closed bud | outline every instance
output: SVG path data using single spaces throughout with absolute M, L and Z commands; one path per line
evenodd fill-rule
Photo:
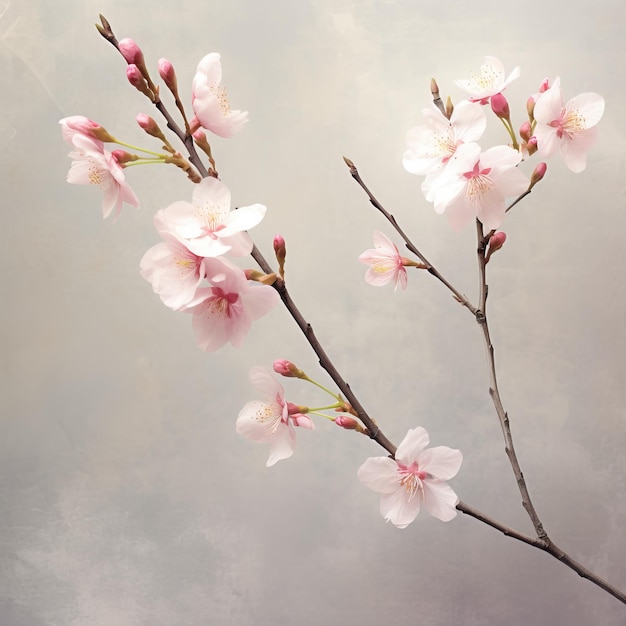
M 143 53 L 135 41 L 129 38 L 124 38 L 118 42 L 118 49 L 128 64 L 133 64 L 141 68 L 143 67 L 145 63 Z
M 145 114 L 137 114 L 136 120 L 138 124 L 144 131 L 152 136 L 159 137 L 162 135 L 158 125 L 155 120 L 151 117 Z
M 286 377 L 303 378 L 307 378 L 303 371 L 298 368 L 295 364 L 287 360 L 282 359 L 280 360 L 276 360 L 273 364 L 273 368 L 276 373 L 282 376 Z
M 177 94 L 177 81 L 175 72 L 172 63 L 168 59 L 162 58 L 158 60 L 158 68 L 159 74 L 161 78 L 165 83 L 168 88 L 173 94 Z
M 535 184 L 542 180 L 546 173 L 547 169 L 547 164 L 544 162 L 540 162 L 535 168 L 531 176 L 530 183 L 530 188 L 534 187 Z
M 507 237 L 503 231 L 498 231 L 491 236 L 489 240 L 489 247 L 488 252 L 485 259 L 485 263 L 487 263 L 492 255 L 494 253 L 498 250 L 503 247 Z
M 341 415 L 334 418 L 334 422 L 336 425 L 348 430 L 356 430 L 359 428 L 359 424 L 355 418 L 345 415 Z
M 128 64 L 126 72 L 127 78 L 131 85 L 152 100 L 154 99 L 154 95 L 148 86 L 148 85 L 137 65 L 133 64 Z
M 532 95 L 527 101 L 526 107 L 529 120 L 533 121 L 534 119 L 534 110 L 536 101 L 534 97 Z
M 113 157 L 120 166 L 124 167 L 125 163 L 126 163 L 138 160 L 139 158 L 138 156 L 121 149 L 116 149 L 111 152 Z
M 526 121 L 520 126 L 519 133 L 523 141 L 527 142 L 530 140 L 532 131 L 530 122 Z
M 284 238 L 278 233 L 274 238 L 273 245 L 277 261 L 279 265 L 279 273 L 282 277 L 284 274 L 284 267 L 286 256 L 286 244 Z
M 505 97 L 502 93 L 498 93 L 490 97 L 490 102 L 492 110 L 496 115 L 498 117 L 502 119 L 509 120 L 510 116 L 510 112 L 508 102 Z

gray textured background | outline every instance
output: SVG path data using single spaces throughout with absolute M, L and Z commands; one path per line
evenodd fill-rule
M 0 475 L 0 620 L 1 626 L 319 625 L 592 625 L 615 626 L 626 623 L 625 607 L 550 558 L 461 515 L 447 525 L 423 515 L 404 532 L 382 522 L 376 495 L 357 483 L 356 470 L 365 457 L 381 453 L 366 439 L 321 422 L 316 432 L 300 432 L 296 456 L 265 470 L 266 448 L 236 437 L 233 423 L 242 405 L 256 396 L 246 377 L 249 367 L 288 357 L 326 383 L 291 319 L 280 308 L 255 325 L 245 348 L 204 355 L 196 347 L 188 316 L 166 310 L 137 271 L 140 257 L 158 238 L 151 225 L 153 212 L 190 195 L 190 185 L 171 167 L 136 168 L 127 174 L 143 208 L 125 207 L 117 223 L 101 220 L 98 190 L 66 185 L 68 146 L 61 141 L 58 118 L 85 114 L 126 139 L 150 145 L 133 123 L 137 112 L 151 113 L 147 101 L 125 83 L 123 61 L 92 27 L 99 11 L 109 18 L 118 37 L 131 36 L 142 46 L 151 69 L 162 55 L 173 61 L 185 96 L 198 60 L 209 51 L 220 51 L 232 105 L 251 111 L 248 127 L 232 140 L 213 141 L 220 172 L 238 205 L 263 202 L 270 211 L 253 236 L 269 257 L 272 236 L 280 231 L 289 243 L 288 272 L 294 297 L 366 407 L 396 443 L 416 424 L 428 428 L 433 444 L 459 447 L 466 461 L 452 484 L 463 501 L 530 533 L 503 451 L 500 431 L 490 402 L 479 331 L 471 317 L 429 276 L 412 273 L 406 293 L 366 286 L 357 256 L 370 245 L 375 227 L 390 232 L 351 179 L 340 156 L 351 156 L 376 194 L 395 213 L 425 252 L 461 290 L 476 300 L 473 229 L 454 234 L 419 194 L 420 180 L 401 168 L 404 136 L 428 101 L 428 80 L 436 75 L 444 94 L 463 97 L 452 81 L 479 67 L 484 55 L 498 56 L 509 70 L 519 63 L 523 75 L 507 91 L 518 126 L 526 99 L 544 77 L 560 75 L 567 97 L 593 90 L 606 97 L 606 112 L 585 173 L 574 176 L 554 157 L 547 180 L 506 219 L 508 242 L 490 266 L 490 310 L 502 388 L 526 477 L 547 530 L 574 556 L 617 585 L 626 588 L 626 502 L 625 360 L 623 261 L 625 215 L 623 2 L 442 2 L 314 0 L 163 2 L 11 1 L 0 8 L 0 132 L 2 312 Z M 314 389 L 286 380 L 289 400 L 312 405 L 326 401 Z M 505 138 L 490 121 L 495 142 Z

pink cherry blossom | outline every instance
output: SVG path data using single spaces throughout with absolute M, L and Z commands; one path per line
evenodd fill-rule
M 516 167 L 523 155 L 509 146 L 496 146 L 481 153 L 479 144 L 469 143 L 459 147 L 447 167 L 445 174 L 432 181 L 426 180 L 422 186 L 425 196 L 433 202 L 437 213 L 446 213 L 451 226 L 458 231 L 477 217 L 489 229 L 497 229 L 503 221 L 506 209 L 506 197 L 517 197 L 529 187 L 529 179 Z
M 456 85 L 470 95 L 470 101 L 486 104 L 492 96 L 502 92 L 512 81 L 519 77 L 521 72 L 519 66 L 515 67 L 513 71 L 505 79 L 505 73 L 503 64 L 495 57 L 486 56 L 484 63 L 481 67 L 479 74 L 473 73 L 469 79 L 465 79 L 455 80 Z
M 205 276 L 212 286 L 197 288 L 195 298 L 183 309 L 193 315 L 192 325 L 200 348 L 206 351 L 215 351 L 229 342 L 236 347 L 240 348 L 251 327 L 252 322 L 268 313 L 279 301 L 278 293 L 271 287 L 261 284 L 248 282 L 243 271 L 223 258 L 205 258 L 203 262 L 205 270 Z
M 577 173 L 583 171 L 586 166 L 586 153 L 594 143 L 597 133 L 597 125 L 604 113 L 605 103 L 603 98 L 595 93 L 583 93 L 571 99 L 564 104 L 558 76 L 550 88 L 538 96 L 534 108 L 534 116 L 537 123 L 535 133 L 539 154 L 546 159 L 559 151 L 569 169 Z
M 92 139 L 98 146 L 102 146 L 102 138 L 101 134 L 103 130 L 106 136 L 108 134 L 102 126 L 96 122 L 84 116 L 77 115 L 67 117 L 60 120 L 59 123 L 61 126 L 63 139 L 68 143 L 73 146 L 73 137 L 78 134 L 86 137 Z
M 460 144 L 467 142 L 475 142 L 481 137 L 486 127 L 486 117 L 480 105 L 467 101 L 463 101 L 456 106 L 450 119 L 446 118 L 437 107 L 422 110 L 426 124 L 414 128 L 408 131 L 406 139 L 407 149 L 403 156 L 403 167 L 412 174 L 425 175 L 436 173 L 443 168 Z
M 266 399 L 248 402 L 240 412 L 236 424 L 236 429 L 239 434 L 256 442 L 270 444 L 269 456 L 265 466 L 270 467 L 278 461 L 292 456 L 296 443 L 295 426 L 301 426 L 309 429 L 313 429 L 313 424 L 307 416 L 297 412 L 298 407 L 286 401 L 284 389 L 265 367 L 254 367 L 250 372 L 250 381 Z
M 398 447 L 394 459 L 387 457 L 371 457 L 358 469 L 358 477 L 367 487 L 381 494 L 380 511 L 386 521 L 390 521 L 399 528 L 404 528 L 416 518 L 422 505 L 433 516 L 443 521 L 449 521 L 455 517 L 458 498 L 453 490 L 445 482 L 455 476 L 459 470 L 462 462 L 462 453 L 458 450 L 443 446 L 427 449 L 430 437 L 424 428 L 418 427 L 409 431 Z
M 152 284 L 154 291 L 158 294 L 165 305 L 175 310 L 184 309 L 194 298 L 205 276 L 204 259 L 190 252 L 185 245 L 171 237 L 166 237 L 166 240 L 150 248 L 143 256 L 140 263 L 140 274 Z M 155 216 L 156 223 L 159 217 Z
M 167 232 L 177 239 L 196 255 L 206 257 L 213 257 L 228 253 L 234 256 L 245 256 L 251 252 L 253 244 L 251 239 L 245 231 L 257 225 L 265 215 L 266 207 L 260 204 L 256 204 L 230 211 L 231 196 L 230 192 L 224 183 L 212 177 L 207 177 L 194 187 L 191 203 L 183 201 L 177 201 L 165 209 L 158 212 L 160 234 Z
M 67 176 L 67 182 L 72 184 L 97 185 L 104 193 L 102 206 L 103 218 L 107 217 L 114 211 L 117 218 L 124 202 L 139 207 L 139 200 L 126 182 L 122 168 L 112 154 L 103 148 L 102 143 L 77 132 L 71 137 L 72 144 L 76 149 L 69 154 L 73 161 Z
M 200 124 L 220 137 L 229 138 L 242 129 L 244 124 L 248 121 L 248 113 L 237 110 L 231 110 L 225 88 L 220 85 L 222 78 L 222 69 L 219 53 L 212 53 L 205 56 L 198 65 L 192 84 L 192 108 Z
M 358 257 L 360 261 L 370 266 L 366 273 L 365 280 L 370 284 L 376 286 L 382 286 L 393 280 L 395 285 L 394 290 L 395 292 L 400 284 L 403 290 L 407 285 L 407 273 L 404 264 L 404 260 L 399 253 L 399 251 L 395 244 L 380 231 L 374 231 L 374 244 L 375 248 L 367 250 Z

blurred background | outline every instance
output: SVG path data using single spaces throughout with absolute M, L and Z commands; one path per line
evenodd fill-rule
M 359 258 L 378 228 L 399 242 L 350 176 L 341 156 L 352 158 L 367 184 L 429 258 L 461 292 L 477 302 L 474 228 L 455 233 L 421 196 L 421 180 L 402 169 L 405 135 L 430 103 L 430 76 L 457 102 L 464 97 L 453 81 L 479 69 L 485 55 L 497 56 L 509 71 L 519 64 L 523 75 L 506 90 L 516 128 L 525 118 L 525 101 L 545 77 L 560 76 L 566 99 L 590 90 L 604 95 L 607 109 L 585 173 L 574 175 L 554 156 L 544 181 L 506 217 L 507 243 L 489 264 L 489 311 L 502 392 L 525 475 L 543 523 L 555 541 L 590 568 L 622 589 L 626 589 L 626 469 L 624 289 L 622 274 L 625 226 L 624 91 L 624 5 L 620 2 L 417 2 L 409 0 L 257 0 L 155 2 L 11 0 L 0 6 L 0 184 L 4 194 L 0 239 L 2 306 L 0 485 L 0 625 L 153 626 L 224 624 L 239 626 L 346 624 L 446 625 L 622 625 L 626 607 L 554 560 L 461 514 L 447 525 L 423 514 L 404 531 L 384 523 L 378 511 L 378 496 L 357 482 L 356 471 L 365 458 L 384 453 L 372 441 L 319 419 L 315 432 L 300 431 L 295 456 L 266 470 L 267 448 L 236 436 L 234 424 L 242 405 L 258 396 L 248 381 L 248 369 L 287 357 L 324 384 L 332 385 L 284 308 L 255 323 L 244 347 L 205 354 L 197 348 L 188 316 L 168 310 L 137 272 L 142 254 L 159 240 L 151 222 L 154 212 L 191 195 L 191 184 L 173 167 L 130 168 L 126 177 L 141 200 L 140 210 L 125 206 L 118 220 L 102 220 L 98 189 L 65 184 L 70 163 L 57 120 L 70 115 L 87 115 L 129 143 L 158 148 L 134 123 L 137 113 L 154 114 L 148 101 L 125 82 L 125 62 L 92 26 L 103 13 L 119 38 L 134 38 L 155 75 L 159 57 L 172 60 L 186 104 L 197 62 L 208 52 L 220 51 L 231 106 L 250 111 L 250 121 L 236 138 L 211 141 L 219 171 L 237 206 L 259 202 L 269 206 L 266 218 L 251 234 L 269 259 L 272 239 L 279 231 L 288 242 L 287 276 L 293 297 L 362 403 L 396 444 L 417 424 L 429 430 L 432 444 L 462 449 L 465 463 L 451 485 L 466 503 L 524 532 L 532 533 L 504 453 L 501 433 L 488 393 L 486 362 L 477 325 L 440 284 L 424 273 L 410 272 L 407 291 L 366 286 Z M 316 406 L 327 403 L 319 391 L 296 380 L 284 380 L 289 401 Z M 490 117 L 484 148 L 507 140 L 497 121 Z M 529 175 L 537 160 L 523 166 Z

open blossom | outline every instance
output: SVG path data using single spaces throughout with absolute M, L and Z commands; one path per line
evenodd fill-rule
M 183 201 L 177 201 L 165 209 L 158 212 L 160 234 L 167 232 L 177 239 L 196 255 L 206 257 L 213 257 L 228 253 L 234 256 L 245 256 L 251 252 L 253 245 L 251 238 L 245 231 L 257 225 L 265 215 L 266 207 L 260 204 L 256 204 L 230 211 L 231 196 L 230 192 L 224 183 L 212 177 L 206 177 L 194 187 L 191 203 Z
M 418 427 L 409 431 L 398 447 L 394 459 L 387 457 L 371 457 L 358 469 L 358 477 L 367 487 L 381 494 L 380 511 L 386 521 L 390 521 L 399 528 L 404 528 L 416 518 L 422 505 L 433 516 L 443 521 L 449 521 L 455 517 L 458 498 L 453 490 L 444 482 L 455 476 L 459 470 L 462 462 L 462 453 L 458 450 L 443 446 L 426 449 L 429 443 L 429 436 L 424 428 Z
M 450 120 L 436 107 L 429 108 L 422 111 L 426 123 L 409 130 L 406 138 L 407 148 L 403 156 L 403 166 L 410 173 L 424 175 L 435 173 L 445 166 L 461 143 L 478 141 L 486 128 L 486 117 L 480 105 L 467 101 L 462 101 L 455 107 Z
M 140 274 L 152 284 L 154 291 L 158 294 L 165 305 L 175 310 L 180 310 L 186 307 L 194 298 L 205 276 L 204 259 L 190 252 L 187 247 L 174 238 L 165 235 L 165 240 L 149 249 L 142 258 L 140 264 Z M 156 223 L 159 217 L 155 216 Z
M 202 126 L 221 137 L 228 138 L 232 137 L 236 132 L 240 131 L 248 119 L 248 113 L 237 110 L 231 110 L 225 88 L 220 85 L 222 78 L 222 69 L 219 53 L 210 53 L 203 58 L 198 65 L 192 84 L 192 108 L 198 120 Z
M 597 125 L 604 113 L 605 103 L 603 98 L 595 93 L 583 93 L 564 103 L 558 76 L 552 86 L 537 97 L 533 112 L 536 122 L 535 135 L 539 152 L 542 157 L 547 158 L 559 151 L 569 169 L 578 173 L 586 168 L 586 153 L 595 141 L 597 133 Z
M 407 273 L 404 264 L 404 260 L 400 255 L 398 249 L 388 237 L 379 231 L 374 231 L 374 244 L 375 248 L 367 250 L 358 257 L 360 261 L 370 266 L 366 273 L 365 280 L 370 284 L 376 286 L 382 286 L 393 280 L 395 286 L 394 291 L 400 286 L 405 289 L 407 285 Z
M 68 154 L 73 160 L 67 176 L 67 182 L 74 184 L 89 185 L 96 185 L 103 191 L 104 195 L 102 205 L 103 218 L 107 217 L 114 211 L 117 218 L 124 202 L 139 207 L 139 200 L 126 182 L 122 167 L 118 163 L 113 154 L 104 149 L 102 142 L 88 137 L 80 132 L 76 132 L 70 139 L 75 149 Z
M 206 277 L 212 286 L 197 288 L 195 298 L 183 309 L 193 315 L 192 325 L 200 348 L 206 351 L 215 351 L 229 342 L 236 347 L 240 347 L 248 333 L 253 322 L 268 313 L 279 302 L 279 296 L 273 288 L 262 284 L 251 285 L 247 280 L 243 271 L 223 258 L 205 258 L 203 262 Z
M 436 212 L 441 214 L 445 212 L 452 227 L 458 231 L 477 217 L 489 229 L 497 229 L 503 221 L 506 209 L 506 198 L 518 196 L 529 187 L 529 179 L 516 167 L 522 158 L 521 153 L 508 146 L 496 146 L 481 153 L 479 144 L 469 143 L 459 147 L 447 167 L 445 174 L 432 181 L 426 180 L 422 186 L 425 196 L 434 202 Z
M 250 381 L 266 399 L 248 402 L 240 411 L 236 424 L 236 429 L 239 434 L 254 441 L 269 444 L 269 455 L 266 466 L 270 467 L 278 461 L 292 456 L 296 442 L 295 426 L 299 426 L 312 429 L 313 425 L 309 417 L 298 412 L 298 408 L 285 400 L 284 388 L 271 374 L 265 367 L 255 367 L 250 372 Z
M 456 85 L 468 93 L 471 101 L 486 104 L 491 96 L 501 93 L 512 81 L 519 77 L 520 73 L 519 66 L 515 67 L 513 71 L 506 77 L 503 64 L 495 57 L 486 56 L 484 63 L 481 67 L 479 74 L 473 73 L 469 79 L 465 79 L 455 80 Z

